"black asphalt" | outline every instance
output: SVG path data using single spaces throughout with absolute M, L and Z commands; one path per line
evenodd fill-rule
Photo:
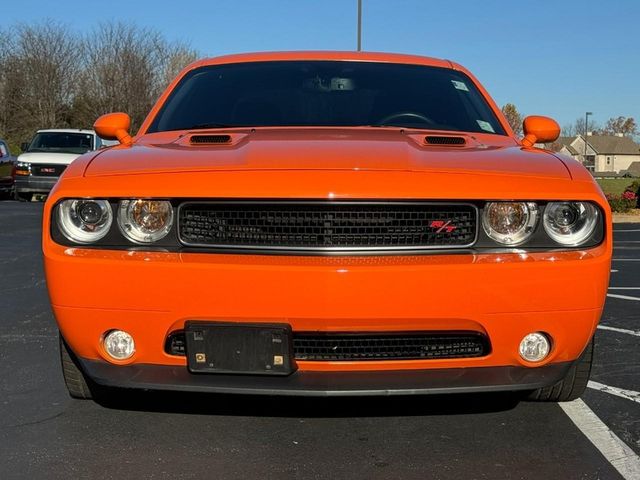
M 613 479 L 621 477 L 556 404 L 518 402 L 514 396 L 506 395 L 347 399 L 294 399 L 183 394 L 124 394 L 122 400 L 98 403 L 68 398 L 59 366 L 56 327 L 48 302 L 41 261 L 40 236 L 41 204 L 5 201 L 0 204 L 0 479 L 27 478 L 243 478 L 295 478 L 520 479 Z M 637 336 L 599 330 L 593 379 L 603 384 L 640 391 L 640 355 Z M 640 452 L 640 404 L 590 389 L 582 398 L 593 411 L 636 452 Z M 615 327 L 640 330 L 640 302 L 609 298 L 602 323 Z M 640 259 L 640 225 L 615 225 L 615 239 L 621 243 L 614 257 Z M 614 261 L 611 286 L 640 286 L 640 262 Z M 617 292 L 640 297 L 640 291 Z

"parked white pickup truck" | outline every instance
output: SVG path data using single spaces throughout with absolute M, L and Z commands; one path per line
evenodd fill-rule
M 93 130 L 73 129 L 47 129 L 37 131 L 30 143 L 23 143 L 22 148 L 23 152 L 17 159 L 15 175 L 15 196 L 17 200 L 29 201 L 35 193 L 47 194 L 55 184 L 62 173 L 71 162 L 88 151 L 98 149 L 118 143 L 101 139 Z

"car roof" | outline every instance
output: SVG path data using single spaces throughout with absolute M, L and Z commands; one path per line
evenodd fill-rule
M 95 134 L 95 130 L 81 129 L 40 129 L 42 130 L 37 130 L 37 133 L 76 133 Z
M 319 61 L 323 60 L 360 61 L 412 64 L 442 67 L 447 68 L 454 68 L 453 64 L 447 60 L 423 56 L 404 54 L 376 52 L 336 51 L 283 51 L 279 52 L 264 52 L 235 54 L 203 59 L 194 63 L 189 67 L 193 68 L 202 66 L 235 63 L 270 61 L 313 60 Z

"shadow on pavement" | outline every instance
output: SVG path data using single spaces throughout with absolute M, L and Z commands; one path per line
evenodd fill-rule
M 519 393 L 500 393 L 394 396 L 360 397 L 301 397 L 242 395 L 233 395 L 181 392 L 139 391 L 111 388 L 101 388 L 97 393 L 96 402 L 105 408 L 138 411 L 209 415 L 284 417 L 335 418 L 348 417 L 382 417 L 475 414 L 505 411 L 515 409 L 522 397 Z

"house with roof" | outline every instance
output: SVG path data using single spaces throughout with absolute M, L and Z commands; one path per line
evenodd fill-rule
M 619 174 L 626 172 L 634 162 L 640 162 L 640 145 L 631 138 L 620 135 L 592 135 L 588 134 L 586 138 L 582 135 L 571 137 L 561 137 L 555 142 L 556 150 L 577 160 L 593 173 L 608 172 Z

